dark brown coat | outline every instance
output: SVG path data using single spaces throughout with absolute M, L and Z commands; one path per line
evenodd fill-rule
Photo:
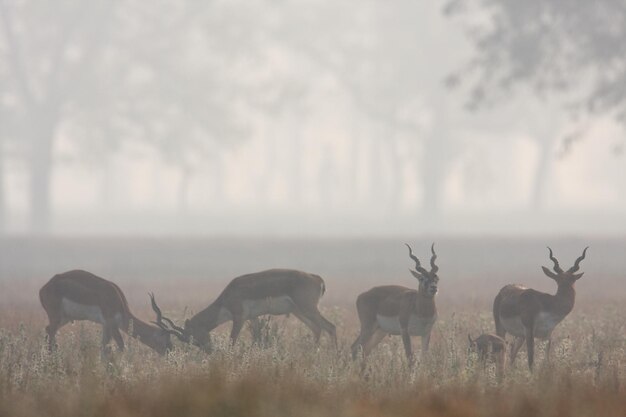
M 119 330 L 129 333 L 131 320 L 133 330 L 132 335 L 159 353 L 164 354 L 171 346 L 169 336 L 166 332 L 139 319 L 130 310 L 125 295 L 119 287 L 114 283 L 83 270 L 74 270 L 53 276 L 39 291 L 40 301 L 48 316 L 49 324 L 46 328 L 49 348 L 53 350 L 56 345 L 55 337 L 58 330 L 66 324 L 78 320 L 87 320 L 97 322 L 103 326 L 103 334 L 102 345 L 103 351 L 112 337 L 120 349 L 124 350 L 124 342 Z

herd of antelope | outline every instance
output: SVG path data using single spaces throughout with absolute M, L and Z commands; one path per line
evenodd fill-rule
M 134 337 L 160 354 L 164 354 L 173 348 L 170 336 L 208 351 L 210 345 L 209 333 L 223 322 L 232 321 L 231 344 L 235 343 L 245 322 L 263 315 L 283 315 L 292 314 L 310 328 L 317 343 L 323 331 L 328 334 L 337 347 L 336 327 L 319 312 L 318 302 L 326 290 L 324 280 L 318 275 L 290 269 L 273 269 L 237 277 L 231 281 L 213 303 L 186 321 L 182 328 L 163 315 L 153 294 L 149 295 L 156 318 L 152 325 L 132 315 L 123 291 L 114 283 L 83 270 L 75 270 L 56 275 L 43 286 L 39 293 L 41 303 L 48 316 L 49 323 L 46 329 L 48 348 L 53 351 L 56 347 L 55 334 L 67 323 L 79 320 L 88 320 L 102 325 L 102 354 L 106 355 L 108 345 L 112 337 L 120 350 L 124 350 L 124 341 L 120 330 Z M 484 334 L 474 339 L 468 334 L 470 346 L 478 352 L 481 361 L 493 356 L 499 373 L 503 371 L 506 346 L 505 337 L 508 332 L 515 338 L 510 351 L 510 363 L 514 361 L 519 350 L 526 341 L 529 369 L 533 368 L 535 338 L 547 340 L 547 356 L 549 357 L 553 329 L 572 311 L 575 301 L 575 283 L 584 273 L 578 273 L 581 261 L 586 257 L 586 247 L 572 267 L 564 271 L 549 247 L 549 259 L 554 263 L 553 271 L 542 267 L 545 274 L 557 282 L 557 292 L 553 295 L 515 284 L 507 285 L 500 290 L 493 303 L 493 312 L 496 334 Z M 411 336 L 421 336 L 423 354 L 428 351 L 431 332 L 437 318 L 435 298 L 439 279 L 434 243 L 431 248 L 430 270 L 424 268 L 408 244 L 409 256 L 415 263 L 415 269 L 409 271 L 419 282 L 417 290 L 397 285 L 377 286 L 359 295 L 356 304 L 360 326 L 360 332 L 350 349 L 355 360 L 360 354 L 365 358 L 386 335 L 401 335 L 407 360 L 412 364 L 414 360 L 411 344 Z

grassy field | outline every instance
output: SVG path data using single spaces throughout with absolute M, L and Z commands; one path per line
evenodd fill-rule
M 415 367 L 406 365 L 400 337 L 386 337 L 364 364 L 350 359 L 349 348 L 359 329 L 354 304 L 356 295 L 374 285 L 394 283 L 417 287 L 407 270 L 410 264 L 401 238 L 384 240 L 278 241 L 115 239 L 2 240 L 0 246 L 0 416 L 74 415 L 159 416 L 187 415 L 242 416 L 623 416 L 626 409 L 626 286 L 624 274 L 626 243 L 620 240 L 575 240 L 512 239 L 446 240 L 438 243 L 441 283 L 438 298 L 439 319 L 435 327 L 429 354 L 420 358 L 418 337 L 412 341 L 419 359 Z M 57 272 L 80 267 L 116 281 L 127 294 L 132 308 L 143 319 L 152 319 L 146 291 L 154 291 L 167 314 L 180 321 L 207 305 L 233 276 L 273 266 L 292 267 L 319 273 L 326 279 L 327 293 L 322 302 L 322 312 L 338 326 L 339 350 L 335 350 L 326 338 L 316 347 L 307 328 L 292 317 L 263 320 L 247 327 L 237 345 L 231 349 L 227 339 L 229 325 L 221 326 L 214 334 L 215 349 L 210 355 L 177 342 L 175 351 L 162 358 L 130 338 L 126 352 L 114 352 L 109 363 L 100 361 L 100 327 L 86 322 L 65 326 L 58 335 L 59 351 L 49 355 L 44 347 L 45 315 L 38 303 L 37 289 Z M 574 311 L 557 327 L 551 362 L 545 361 L 543 344 L 539 343 L 536 372 L 529 373 L 524 350 L 515 366 L 508 368 L 502 382 L 497 380 L 493 363 L 484 368 L 467 348 L 467 335 L 494 330 L 490 304 L 501 285 L 518 281 L 554 293 L 554 283 L 540 273 L 540 265 L 548 265 L 545 244 L 550 242 L 564 267 L 571 263 L 585 244 L 592 246 L 580 270 L 587 272 L 577 287 L 578 297 Z M 426 257 L 428 241 L 414 243 L 418 256 Z

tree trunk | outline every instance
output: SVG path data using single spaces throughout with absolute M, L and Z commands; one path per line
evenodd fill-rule
M 443 189 L 445 180 L 446 158 L 446 145 L 448 140 L 445 128 L 438 129 L 439 125 L 435 125 L 435 132 L 430 132 L 429 137 L 424 140 L 423 153 L 420 166 L 420 178 L 422 186 L 422 214 L 426 224 L 435 228 L 441 220 L 442 210 Z
M 181 175 L 180 180 L 178 184 L 177 195 L 177 204 L 178 212 L 182 214 L 187 213 L 189 206 L 188 200 L 189 194 L 189 188 L 190 182 L 192 175 L 192 169 L 188 166 L 184 165 L 181 169 Z
M 347 181 L 346 200 L 347 204 L 357 204 L 359 197 L 359 175 L 360 161 L 362 149 L 365 144 L 365 139 L 363 133 L 364 130 L 361 125 L 361 121 L 358 117 L 353 116 L 350 128 L 348 161 L 347 166 Z
M 336 182 L 332 181 L 336 178 L 332 150 L 329 145 L 322 150 L 321 160 L 319 161 L 318 182 L 318 189 L 319 203 L 320 207 L 327 209 L 332 208 L 334 204 L 333 197 L 334 186 L 336 186 Z
M 546 190 L 549 185 L 550 179 L 551 167 L 554 157 L 554 149 L 558 128 L 561 125 L 560 118 L 554 115 L 547 113 L 540 118 L 536 123 L 537 127 L 533 135 L 538 141 L 540 148 L 540 155 L 535 170 L 529 204 L 530 210 L 537 211 L 541 210 L 545 207 Z
M 379 137 L 374 137 L 369 139 L 370 144 L 369 155 L 369 187 L 367 199 L 370 203 L 372 207 L 380 208 L 384 200 L 383 196 L 384 184 L 384 175 L 382 139 Z
M 3 147 L 2 138 L 0 138 L 0 236 L 6 231 L 6 205 L 4 179 L 5 179 L 4 164 L 4 151 Z
M 436 91 L 432 102 L 433 122 L 430 131 L 426 133 L 419 172 L 422 186 L 422 207 L 423 225 L 433 232 L 441 226 L 443 190 L 448 159 L 450 136 L 450 121 L 448 115 L 450 108 L 447 102 L 446 90 Z
M 276 131 L 275 129 L 266 129 L 269 133 L 263 142 L 264 165 L 262 171 L 258 174 L 256 182 L 257 201 L 264 206 L 268 206 L 272 198 L 273 186 L 275 176 L 276 168 L 278 164 L 278 147 Z
M 304 161 L 302 157 L 303 149 L 303 143 L 301 133 L 294 129 L 290 134 L 292 143 L 291 144 L 291 158 L 289 162 L 290 169 L 289 172 L 290 179 L 289 190 L 290 201 L 293 206 L 299 206 L 302 201 L 303 193 L 303 178 L 302 171 L 303 173 L 302 165 Z
M 405 189 L 405 185 L 404 170 L 405 166 L 404 162 L 404 158 L 401 152 L 399 141 L 394 133 L 392 129 L 390 129 L 388 138 L 391 158 L 391 176 L 389 206 L 390 212 L 398 212 L 402 206 L 402 202 Z
M 213 201 L 213 207 L 223 207 L 226 205 L 225 198 L 225 172 L 224 163 L 222 155 L 219 151 L 215 151 L 212 157 L 212 181 L 213 185 L 212 189 Z
M 52 157 L 53 145 L 58 123 L 58 106 L 51 105 L 39 107 L 28 112 L 29 118 L 34 122 L 29 126 L 25 126 L 25 132 L 30 144 L 30 187 L 29 192 L 30 214 L 30 228 L 32 233 L 49 233 L 51 218 L 51 186 L 53 161 Z
M 440 154 L 441 152 L 441 139 L 435 136 L 432 136 L 425 141 L 424 152 L 421 165 L 421 179 L 423 190 L 423 194 L 422 209 L 425 216 L 429 219 L 438 217 L 441 207 L 442 183 L 442 174 Z
M 114 170 L 112 167 L 113 163 L 110 157 L 103 156 L 104 160 L 101 170 L 101 177 L 98 209 L 110 210 L 112 208 L 114 197 L 115 182 L 113 174 Z
M 541 148 L 538 162 L 535 171 L 530 199 L 530 208 L 534 211 L 538 211 L 544 208 L 545 204 L 545 195 L 546 189 L 549 183 L 550 174 L 553 157 L 554 135 L 549 132 L 539 143 Z
M 52 162 L 52 143 L 53 131 L 46 132 L 40 129 L 41 135 L 37 138 L 32 138 L 31 142 L 32 146 L 31 152 L 30 171 L 30 224 L 31 232 L 38 233 L 49 233 L 51 216 L 51 184 Z

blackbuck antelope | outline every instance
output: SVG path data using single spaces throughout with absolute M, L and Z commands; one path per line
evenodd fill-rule
M 120 288 L 114 283 L 82 270 L 73 270 L 53 276 L 39 291 L 40 301 L 48 316 L 49 324 L 46 328 L 49 349 L 54 350 L 56 346 L 55 336 L 58 330 L 68 323 L 80 320 L 86 320 L 101 324 L 103 329 L 102 338 L 102 355 L 105 356 L 108 343 L 113 337 L 120 350 L 124 350 L 124 340 L 119 330 L 129 333 L 132 325 L 132 336 L 137 338 L 143 343 L 153 349 L 160 354 L 166 353 L 171 347 L 170 337 L 171 331 L 151 325 L 134 316 L 130 310 L 125 296 Z
M 485 367 L 488 359 L 493 359 L 496 365 L 496 370 L 498 378 L 502 378 L 504 373 L 506 342 L 502 337 L 488 333 L 486 334 L 482 334 L 474 339 L 468 333 L 469 346 L 471 350 L 477 352 L 480 363 Z
M 510 360 L 513 364 L 518 351 L 526 340 L 529 367 L 532 371 L 534 359 L 534 338 L 548 340 L 546 355 L 549 359 L 551 344 L 551 336 L 554 329 L 573 309 L 575 301 L 575 283 L 584 273 L 576 273 L 579 269 L 580 262 L 584 259 L 588 248 L 584 249 L 582 255 L 576 259 L 575 264 L 569 270 L 565 271 L 559 266 L 559 262 L 553 255 L 552 250 L 548 247 L 549 257 L 554 264 L 553 272 L 546 267 L 542 267 L 545 274 L 557 282 L 557 291 L 555 295 L 545 293 L 514 284 L 508 285 L 502 288 L 494 300 L 493 311 L 497 336 L 504 338 L 507 332 L 515 336 L 515 341 L 512 346 Z
M 438 275 L 438 268 L 435 263 L 437 256 L 434 252 L 434 242 L 431 248 L 432 256 L 430 262 L 431 270 L 429 271 L 422 267 L 418 258 L 414 256 L 411 247 L 407 244 L 409 255 L 416 265 L 416 270 L 410 270 L 411 274 L 420 281 L 418 290 L 395 285 L 375 287 L 359 295 L 357 299 L 356 305 L 361 326 L 360 334 L 352 345 L 352 354 L 355 359 L 360 348 L 365 358 L 378 343 L 388 334 L 402 336 L 406 356 L 409 362 L 413 363 L 413 356 L 411 344 L 411 336 L 421 336 L 423 355 L 428 349 L 431 331 L 437 317 L 437 313 L 434 298 L 437 293 Z
M 283 269 L 273 269 L 245 275 L 233 279 L 212 304 L 186 321 L 183 328 L 177 326 L 169 319 L 158 314 L 169 326 L 162 325 L 162 329 L 174 332 L 179 339 L 185 342 L 192 340 L 198 346 L 207 349 L 209 341 L 209 332 L 224 322 L 232 321 L 231 342 L 235 343 L 245 321 L 264 315 L 283 315 L 292 314 L 302 321 L 313 332 L 316 342 L 319 342 L 322 330 L 327 331 L 336 347 L 337 343 L 335 326 L 318 311 L 318 303 L 325 290 L 324 280 L 317 275 L 295 270 Z M 158 312 L 158 306 L 153 297 L 153 308 Z

